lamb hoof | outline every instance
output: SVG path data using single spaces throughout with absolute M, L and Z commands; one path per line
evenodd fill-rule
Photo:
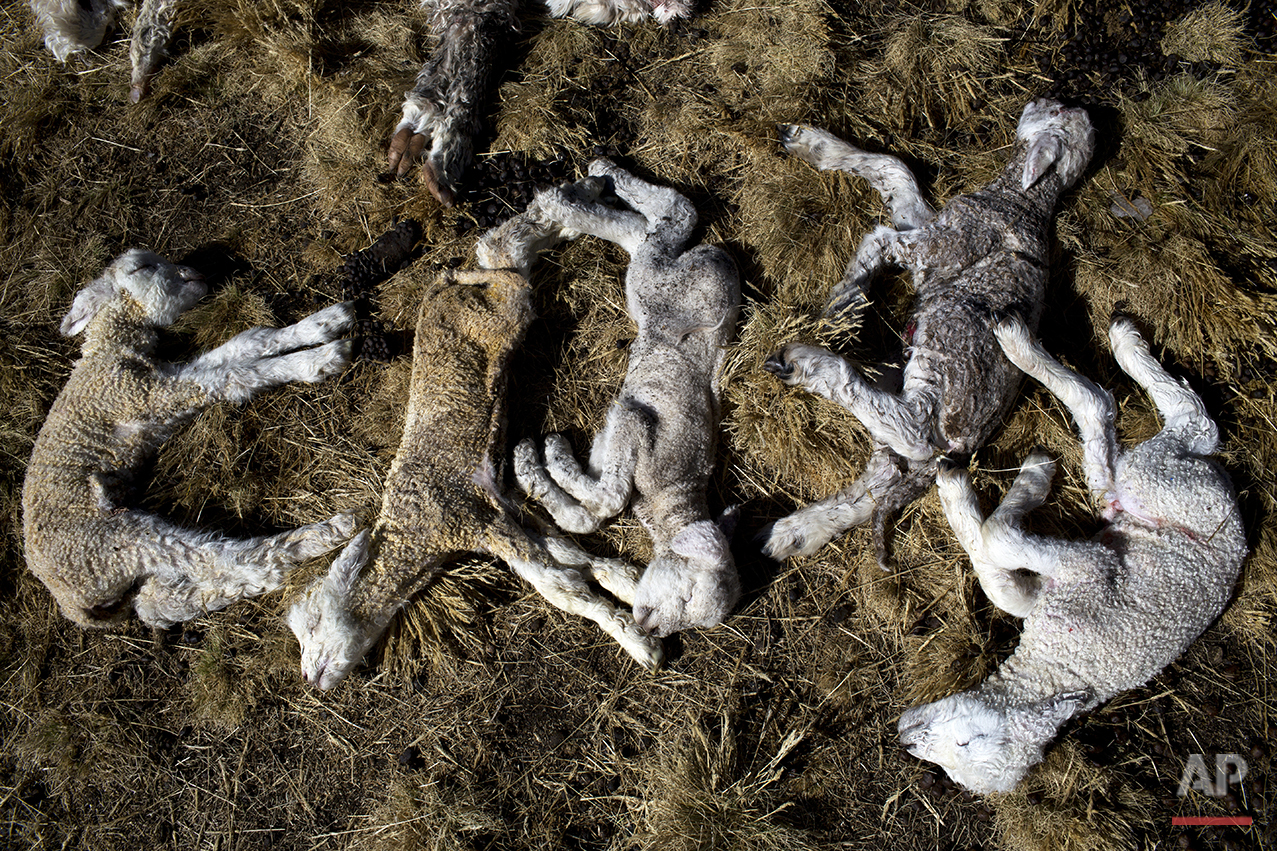
M 766 526 L 755 536 L 764 555 L 777 562 L 796 556 L 807 555 L 819 548 L 819 545 L 810 547 L 807 537 L 800 529 L 798 523 L 788 522 L 789 518 L 784 518 Z
M 313 349 L 316 354 L 315 372 L 313 376 L 300 379 L 314 383 L 341 372 L 350 362 L 354 353 L 354 341 L 347 339 L 331 342 Z
M 404 127 L 395 133 L 389 145 L 387 160 L 388 168 L 401 177 L 405 175 L 424 150 L 427 140 L 427 136 L 414 131 L 412 127 Z
M 316 312 L 297 324 L 303 329 L 313 331 L 316 343 L 330 342 L 342 333 L 352 328 L 356 320 L 354 301 L 347 301 L 335 304 Z
M 420 173 L 421 181 L 438 201 L 445 207 L 452 207 L 455 201 L 455 192 L 443 181 L 439 172 L 433 163 L 426 162 L 421 164 Z
M 1122 320 L 1130 322 L 1134 322 L 1135 316 L 1131 310 L 1129 302 L 1125 300 L 1120 300 L 1114 303 L 1110 316 L 1110 324 Z
M 783 349 L 774 353 L 767 358 L 763 364 L 763 368 L 783 381 L 787 381 L 793 377 L 795 370 L 794 364 L 785 358 L 785 351 Z
M 354 534 L 359 522 L 359 517 L 356 513 L 344 512 L 333 516 L 329 522 L 333 531 L 339 540 L 348 541 Z
M 650 639 L 648 644 L 639 653 L 631 652 L 633 658 L 648 671 L 655 671 L 659 669 L 664 660 L 664 650 L 663 645 L 659 639 Z
M 1136 325 L 1136 317 L 1125 309 L 1126 303 L 1122 302 L 1115 306 L 1110 316 L 1110 327 L 1118 325 L 1125 325 L 1135 329 Z

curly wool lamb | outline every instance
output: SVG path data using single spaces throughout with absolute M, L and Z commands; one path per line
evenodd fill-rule
M 523 529 L 500 489 L 493 455 L 502 456 L 506 365 L 534 317 L 527 274 L 537 253 L 578 235 L 547 214 L 548 199 L 566 197 L 593 198 L 600 189 L 592 180 L 540 192 L 526 211 L 485 235 L 477 247 L 480 270 L 445 273 L 422 301 L 415 333 L 412 374 L 403 436 L 387 477 L 380 514 L 372 530 L 358 533 L 324 576 L 313 583 L 290 609 L 288 623 L 301 644 L 301 670 L 306 681 L 327 691 L 340 683 L 375 644 L 400 608 L 449 562 L 471 551 L 500 558 L 556 607 L 594 620 L 645 668 L 656 668 L 663 657 L 662 644 L 640 630 L 629 613 L 590 587 L 591 579 L 626 603 L 633 601 L 638 570 L 620 561 L 593 557 L 561 538 L 536 536 Z
M 713 626 L 722 621 L 740 598 L 740 585 L 729 542 L 736 512 L 728 511 L 716 522 L 709 514 L 706 488 L 713 468 L 719 411 L 718 377 L 735 324 L 741 298 L 738 270 L 730 255 L 716 245 L 685 246 L 697 221 L 695 207 L 675 190 L 646 183 L 602 158 L 590 163 L 589 174 L 609 179 L 618 197 L 635 209 L 617 210 L 597 202 L 566 199 L 551 213 L 569 228 L 614 242 L 631 254 L 624 287 L 627 307 L 639 330 L 630 348 L 627 376 L 592 447 L 587 467 L 584 471 L 561 435 L 546 437 L 544 466 L 534 440 L 524 440 L 515 449 L 515 473 L 521 489 L 542 503 L 562 529 L 590 533 L 632 501 L 634 512 L 653 540 L 654 554 L 639 584 L 634 611 L 639 625 L 661 637 L 694 626 Z
M 763 366 L 782 380 L 844 406 L 867 428 L 875 444 L 874 451 L 859 479 L 841 491 L 775 522 L 762 533 L 764 550 L 775 559 L 810 554 L 850 528 L 871 520 L 878 565 L 887 570 L 885 524 L 928 489 L 934 478 L 936 452 L 965 457 L 980 448 L 1013 401 L 1021 376 L 999 351 L 992 333 L 995 313 L 1018 310 L 1035 329 L 1042 311 L 1048 274 L 1049 233 L 1053 210 L 1062 192 L 1076 182 L 1093 154 L 1094 134 L 1087 113 L 1044 99 L 1027 103 L 1019 121 L 1016 146 L 1004 171 L 985 188 L 952 199 L 937 215 L 920 194 L 912 174 L 897 157 L 863 152 L 817 128 L 782 124 L 780 137 L 786 150 L 822 170 L 840 169 L 864 177 L 883 197 L 893 221 L 865 235 L 842 280 L 832 289 L 825 315 L 858 318 L 868 304 L 864 287 L 886 265 L 910 269 L 917 297 L 904 337 L 908 348 L 899 395 L 867 383 L 844 358 L 815 346 L 789 344 L 771 356 Z
M 1047 498 L 1054 465 L 1041 451 L 1029 455 L 1002 503 L 987 520 L 980 515 L 976 496 L 965 473 L 945 464 L 937 476 L 944 511 L 992 603 L 1025 621 L 1018 649 L 980 687 L 904 712 L 898 723 L 900 741 L 916 756 L 940 764 L 957 783 L 979 793 L 1011 790 L 1038 761 L 1059 727 L 1076 713 L 1092 710 L 1124 690 L 1141 686 L 1174 660 L 1221 614 L 1231 596 L 1248 548 L 1229 474 L 1210 456 L 1218 447 L 1217 429 L 1196 393 L 1164 372 L 1129 319 L 1116 318 L 1109 329 L 1113 353 L 1121 368 L 1148 392 L 1165 422 L 1160 434 L 1124 452 L 1117 447 L 1112 396 L 1051 358 L 1019 319 L 1004 320 L 994 332 L 1008 358 L 1059 398 L 1069 410 L 1083 442 L 1083 468 L 1092 494 L 1101 502 L 1107 526 L 1088 542 L 1040 538 L 1021 531 L 1020 518 Z
M 101 627 L 122 621 L 131 606 L 145 623 L 161 628 L 277 588 L 296 564 L 335 549 L 354 532 L 354 518 L 346 514 L 276 535 L 239 540 L 181 528 L 126 504 L 139 472 L 179 426 L 216 401 L 245 402 L 258 391 L 292 381 L 316 382 L 342 369 L 349 359 L 351 342 L 335 339 L 353 322 L 350 304 L 334 305 L 284 329 L 254 328 L 186 364 L 161 363 L 153 357 L 158 328 L 170 324 L 207 292 L 199 274 L 148 251 L 132 249 L 113 261 L 98 278 L 78 293 L 60 328 L 64 335 L 86 334 L 82 354 L 36 438 L 23 487 L 23 522 L 26 559 L 31 571 L 45 583 L 68 618 L 82 626 Z

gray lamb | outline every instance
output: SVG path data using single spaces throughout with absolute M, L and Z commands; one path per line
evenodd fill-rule
M 315 581 L 291 608 L 287 621 L 301 644 L 301 669 L 306 681 L 326 690 L 338 685 L 375 644 L 399 609 L 450 561 L 470 551 L 497 556 L 556 607 L 594 620 L 645 668 L 657 668 L 663 656 L 662 644 L 639 629 L 630 614 L 589 586 L 592 579 L 627 603 L 633 600 L 638 571 L 624 562 L 593 557 L 561 538 L 532 535 L 521 526 L 499 487 L 493 453 L 502 453 L 506 365 L 534 317 L 527 276 L 537 252 L 577 235 L 546 210 L 565 197 L 591 199 L 600 191 L 596 181 L 583 182 L 540 192 L 526 211 L 485 235 L 477 247 L 480 270 L 444 274 L 423 299 L 416 328 L 412 375 L 403 436 L 387 478 L 380 514 L 372 530 L 359 533 L 333 563 L 327 575 Z
M 716 524 L 707 510 L 707 485 L 713 468 L 719 411 L 718 378 L 727 344 L 734 331 L 740 300 L 739 276 L 733 258 L 715 245 L 684 249 L 697 220 L 694 206 L 675 190 L 646 183 L 604 159 L 590 163 L 589 174 L 609 178 L 617 195 L 638 212 L 568 199 L 551 213 L 571 229 L 603 238 L 622 246 L 632 257 L 625 280 L 626 305 L 639 330 L 630 348 L 628 372 L 618 397 L 609 410 L 604 428 L 594 439 L 587 468 L 582 470 L 565 438 L 552 434 L 545 439 L 545 465 L 541 465 L 535 441 L 527 439 L 515 447 L 515 473 L 521 488 L 544 505 L 561 528 L 577 533 L 592 532 L 632 501 L 635 513 L 651 536 L 655 553 L 638 586 L 634 612 L 639 625 L 661 637 L 689 627 L 718 625 L 739 599 L 740 585 L 728 540 L 736 513 L 728 511 Z
M 876 556 L 886 570 L 885 523 L 927 489 L 934 478 L 936 452 L 965 457 L 981 447 L 1012 401 L 1021 376 L 999 351 L 992 333 L 995 315 L 1016 310 L 1035 330 L 1044 305 L 1051 216 L 1060 194 L 1078 179 L 1094 151 L 1094 134 L 1086 112 L 1046 100 L 1027 103 L 1019 122 L 1016 147 L 1004 171 L 985 188 L 952 199 L 937 215 L 924 200 L 908 167 L 894 157 L 863 152 L 818 129 L 794 125 L 779 127 L 784 148 L 822 170 L 839 169 L 863 176 L 883 197 L 893 221 L 868 233 L 829 300 L 825 314 L 858 316 L 868 304 L 864 289 L 878 270 L 893 264 L 910 269 L 918 299 L 905 333 L 907 356 L 900 395 L 870 385 L 842 357 L 810 345 L 787 344 L 763 365 L 784 381 L 844 406 L 864 424 L 876 446 L 861 477 L 846 489 L 781 519 L 763 532 L 764 550 L 775 559 L 811 554 L 836 536 L 871 519 Z
M 520 0 L 421 0 L 428 13 L 430 29 L 438 44 L 418 75 L 414 88 L 405 94 L 401 119 L 395 128 L 388 149 L 388 167 L 402 176 L 420 161 L 420 179 L 444 206 L 452 205 L 461 176 L 471 162 L 473 141 L 481 126 L 488 99 L 488 77 L 500 51 L 518 32 Z M 650 16 L 663 23 L 691 14 L 689 0 L 545 0 L 554 17 L 572 17 L 584 23 L 603 25 L 641 20 Z
M 29 0 L 32 10 L 45 33 L 45 44 L 60 62 L 65 62 L 68 56 L 97 48 L 120 11 L 130 5 L 129 0 Z M 151 81 L 165 56 L 172 35 L 176 0 L 143 0 L 134 22 L 130 50 L 132 73 L 130 98 L 135 104 L 148 93 Z
M 182 529 L 154 515 L 127 506 L 127 496 L 139 472 L 175 430 L 201 410 L 218 401 L 244 402 L 261 390 L 292 381 L 315 382 L 344 368 L 352 345 L 336 338 L 353 323 L 351 304 L 334 305 L 284 329 L 254 328 L 185 364 L 162 363 L 153 357 L 159 327 L 170 324 L 206 293 L 200 275 L 148 251 L 132 249 L 112 262 L 101 276 L 78 293 L 60 328 L 68 336 L 85 333 L 83 352 L 36 439 L 23 488 L 24 539 L 28 566 L 47 586 L 68 618 L 83 626 L 104 627 L 123 619 L 131 606 L 145 623 L 162 628 L 274 589 L 298 563 L 336 548 L 354 532 L 354 518 L 346 514 L 280 534 L 241 540 Z
M 1163 371 L 1129 319 L 1115 318 L 1108 335 L 1119 366 L 1148 392 L 1165 422 L 1160 434 L 1124 452 L 1117 447 L 1112 395 L 1063 366 L 1043 350 L 1022 321 L 1008 318 L 994 331 L 1007 357 L 1061 400 L 1076 423 L 1083 446 L 1083 469 L 1108 525 L 1087 543 L 1043 538 L 1022 532 L 1021 517 L 1046 499 L 1055 465 L 1039 450 L 1028 457 L 1000 506 L 985 520 L 965 472 L 946 464 L 939 471 L 938 486 L 946 516 L 968 556 L 990 601 L 1006 612 L 1025 619 L 1019 648 L 980 687 L 904 712 L 899 721 L 900 740 L 912 754 L 943 766 L 953 779 L 975 792 L 1009 791 L 1037 761 L 1060 726 L 1076 713 L 1090 711 L 1125 690 L 1141 686 L 1178 657 L 1222 612 L 1230 598 L 1247 550 L 1234 490 L 1225 469 L 1209 456 L 1217 450 L 1218 434 L 1198 395 Z

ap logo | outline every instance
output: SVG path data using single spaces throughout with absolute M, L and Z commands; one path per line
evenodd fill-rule
M 1241 783 L 1247 775 L 1248 767 L 1244 758 L 1237 754 L 1215 754 L 1215 774 L 1213 782 L 1208 772 L 1202 754 L 1191 754 L 1185 766 L 1177 792 L 1180 797 L 1184 797 L 1190 788 L 1212 797 L 1222 797 L 1227 794 L 1229 786 L 1234 783 Z

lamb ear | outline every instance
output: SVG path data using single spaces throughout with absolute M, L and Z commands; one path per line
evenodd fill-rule
M 349 598 L 362 570 L 368 562 L 370 535 L 370 530 L 364 529 L 354 536 L 334 561 L 324 579 L 324 587 L 326 591 L 344 600 Z
M 1030 146 L 1026 156 L 1022 178 L 1022 188 L 1026 190 L 1036 183 L 1056 161 L 1060 157 L 1064 147 L 1059 137 L 1052 134 L 1045 134 L 1036 138 Z
M 114 283 L 102 276 L 83 288 L 76 294 L 71 307 L 61 323 L 60 332 L 65 336 L 74 336 L 82 332 L 89 323 L 104 306 L 115 297 Z
M 717 524 L 724 537 L 729 541 L 732 539 L 740 517 L 740 505 L 733 505 L 724 509 L 717 519 Z
M 1017 713 L 1017 721 L 1020 726 L 1031 731 L 1041 742 L 1052 738 L 1059 727 L 1082 710 L 1093 698 L 1092 692 L 1087 690 L 1067 692 L 1043 700 Z
M 730 555 L 727 538 L 717 524 L 707 519 L 690 524 L 678 533 L 671 542 L 671 548 L 676 554 L 694 560 L 712 563 L 719 563 L 726 560 Z

